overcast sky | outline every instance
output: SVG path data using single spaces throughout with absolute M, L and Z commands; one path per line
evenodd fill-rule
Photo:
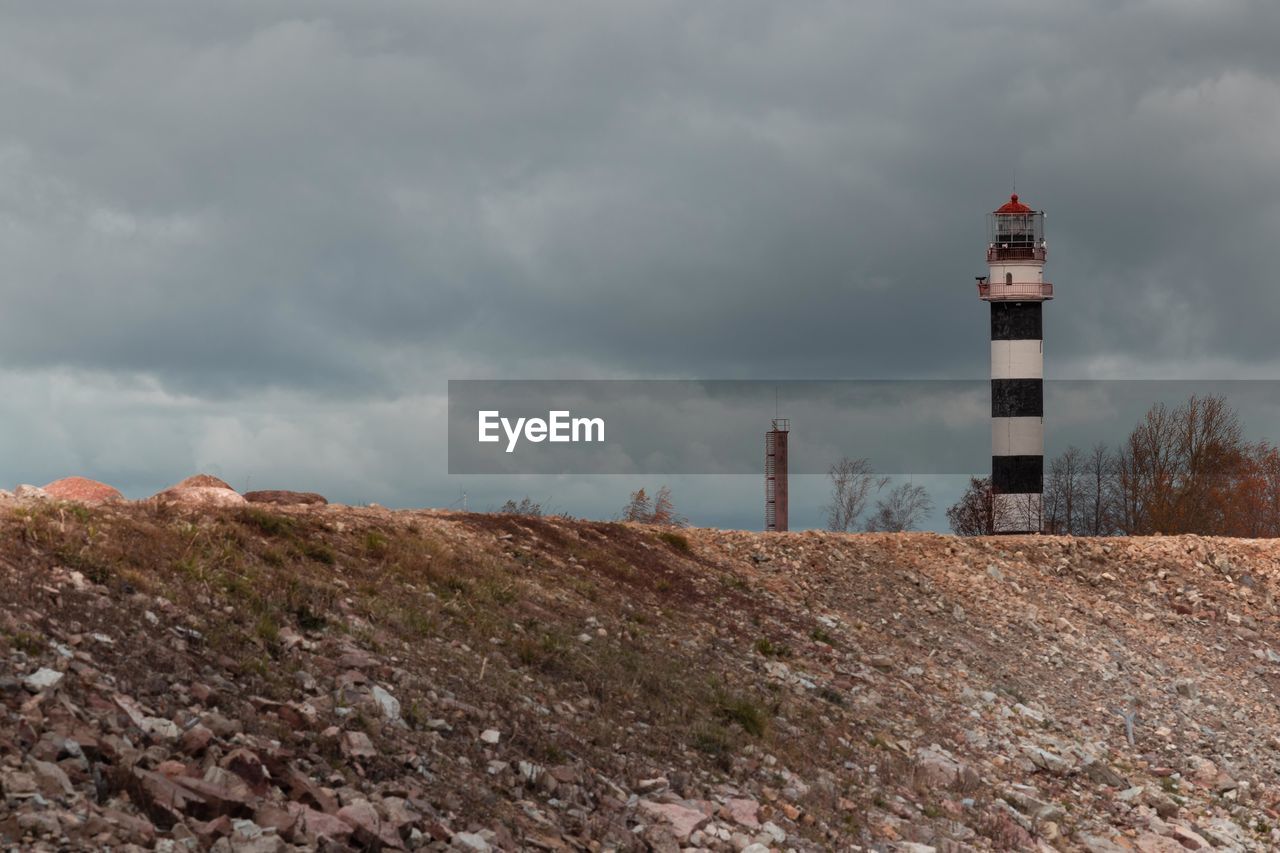
M 123 1 L 10 4 L 0 14 L 0 402 L 4 486 L 79 474 L 106 480 L 138 498 L 199 469 L 221 474 L 238 487 L 319 489 L 337 501 L 448 505 L 465 489 L 480 508 L 529 492 L 577 515 L 612 516 L 631 483 L 584 478 L 519 481 L 446 476 L 444 397 L 447 378 L 985 378 L 989 328 L 972 277 L 984 272 L 985 216 L 1012 191 L 1048 214 L 1049 267 L 1059 297 L 1045 308 L 1046 372 L 1050 378 L 1273 377 L 1280 366 L 1280 297 L 1273 255 L 1280 230 L 1280 3 L 1213 0 L 1150 2 L 556 2 Z M 695 522 L 760 526 L 758 486 L 685 481 L 683 508 Z

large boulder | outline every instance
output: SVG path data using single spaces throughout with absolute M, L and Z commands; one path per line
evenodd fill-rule
M 185 479 L 171 487 L 171 489 L 196 488 L 218 488 L 234 491 L 230 485 L 219 478 L 212 475 L 204 474 L 196 474 Z
M 110 485 L 80 476 L 71 476 L 54 481 L 44 486 L 43 490 L 53 499 L 90 504 L 99 504 L 124 500 L 123 494 Z
M 243 497 L 247 502 L 283 505 L 324 505 L 328 503 L 327 499 L 318 493 L 283 490 L 259 490 L 245 493 Z
M 246 500 L 225 482 L 218 478 L 207 474 L 199 474 L 190 477 L 156 494 L 152 499 L 158 502 L 194 505 L 228 506 L 243 505 Z

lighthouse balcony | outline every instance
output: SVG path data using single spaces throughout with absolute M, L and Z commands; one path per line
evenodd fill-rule
M 978 292 L 981 300 L 990 302 L 1001 301 L 1044 301 L 1051 300 L 1054 296 L 1052 284 L 1047 282 L 1035 283 L 992 283 L 985 281 L 978 281 Z
M 987 259 L 989 263 L 1012 260 L 1017 261 L 1030 261 L 1045 262 L 1047 253 L 1046 248 L 1042 243 L 1038 245 L 1022 245 L 1003 243 L 994 243 L 988 246 Z

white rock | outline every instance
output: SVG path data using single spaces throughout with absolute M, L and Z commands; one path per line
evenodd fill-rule
M 762 828 L 762 832 L 772 838 L 775 844 L 780 844 L 784 843 L 787 837 L 787 833 L 781 828 L 771 821 L 764 823 Z
M 24 683 L 28 690 L 38 692 L 56 686 L 64 677 L 63 673 L 44 667 L 42 667 L 35 672 L 25 678 Z
M 500 732 L 494 729 L 489 729 L 482 732 L 479 739 L 488 744 L 495 745 L 499 743 L 501 738 Z
M 372 689 L 372 697 L 384 718 L 390 721 L 396 721 L 400 719 L 401 711 L 401 704 L 394 696 L 380 686 L 375 685 Z
M 478 851 L 480 853 L 491 850 L 491 846 L 480 834 L 461 832 L 454 834 L 450 840 L 451 846 L 460 850 Z
M 150 735 L 168 740 L 176 740 L 182 733 L 180 727 L 171 720 L 149 716 L 143 718 L 139 728 Z

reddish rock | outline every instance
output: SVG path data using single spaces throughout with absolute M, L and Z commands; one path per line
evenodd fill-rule
M 358 800 L 338 810 L 337 817 L 352 826 L 354 840 L 367 849 L 376 849 L 380 847 L 392 849 L 403 849 L 403 844 L 394 826 L 383 820 L 372 805 L 367 800 Z
M 324 505 L 328 503 L 327 499 L 318 493 L 283 490 L 258 490 L 245 493 L 243 497 L 247 502 L 283 505 Z
M 759 805 L 757 801 L 745 798 L 731 798 L 726 801 L 720 812 L 722 817 L 740 825 L 755 829 L 761 825 L 758 819 Z
M 299 819 L 299 811 L 290 811 L 286 808 L 269 803 L 265 803 L 258 806 L 253 815 L 253 822 L 264 829 L 274 830 L 283 838 L 290 838 Z
M 1144 833 L 1133 841 L 1134 847 L 1140 853 L 1182 853 L 1187 849 L 1179 841 L 1152 833 Z
M 170 488 L 219 488 L 233 490 L 229 484 L 217 477 L 206 474 L 198 474 L 186 478 Z
M 42 488 L 48 496 L 55 499 L 90 504 L 99 504 L 124 500 L 123 494 L 110 485 L 79 476 L 73 476 L 53 481 Z
M 64 771 L 57 764 L 31 759 L 30 763 L 35 780 L 41 793 L 48 797 L 64 797 L 74 795 L 74 788 Z
M 347 731 L 342 733 L 341 748 L 343 755 L 349 758 L 371 758 L 376 756 L 377 752 L 367 734 L 357 731 Z
M 158 827 L 166 830 L 181 821 L 188 812 L 201 817 L 207 811 L 208 803 L 199 794 L 189 790 L 159 773 L 135 768 L 133 772 L 134 788 L 139 803 Z
M 299 703 L 291 702 L 277 707 L 276 712 L 280 719 L 296 731 L 307 731 L 315 728 L 318 720 L 316 709 L 308 703 Z
M 338 809 L 338 804 L 334 797 L 323 789 L 298 769 L 290 767 L 281 780 L 283 786 L 288 792 L 292 800 L 327 814 L 335 814 Z
M 269 786 L 269 775 L 259 756 L 247 749 L 241 748 L 232 751 L 222 758 L 219 766 L 241 778 L 253 793 L 259 796 L 265 795 Z
M 178 746 L 184 753 L 193 757 L 201 755 L 207 748 L 213 737 L 213 732 L 203 725 L 198 724 L 182 734 Z
M 351 825 L 335 816 L 291 802 L 286 808 L 297 815 L 297 820 L 292 829 L 289 837 L 292 842 L 315 848 L 325 841 L 343 843 L 352 835 L 353 829 Z
M 175 503 L 193 505 L 202 505 L 225 506 L 243 505 L 245 501 L 243 497 L 222 480 L 208 475 L 200 474 L 185 479 L 179 483 L 154 495 L 151 500 L 161 503 Z
M 234 825 L 229 817 L 223 815 L 206 822 L 194 821 L 190 822 L 190 826 L 195 835 L 205 844 L 206 848 L 210 846 L 219 839 L 229 836 L 234 832 Z
M 162 762 L 155 767 L 155 772 L 170 778 L 189 776 L 189 769 L 186 764 L 180 761 L 171 759 Z
M 111 830 L 121 842 L 138 844 L 150 848 L 156 837 L 156 828 L 152 823 L 140 817 L 123 812 L 113 808 L 103 807 L 97 815 L 92 815 L 86 823 L 86 830 L 93 834 Z
M 212 780 L 183 777 L 173 780 L 182 789 L 195 795 L 199 800 L 198 804 L 186 810 L 197 817 L 208 818 L 225 815 L 233 817 L 247 816 L 259 800 L 246 785 L 237 778 L 216 777 Z
M 667 825 L 677 840 L 683 844 L 693 832 L 706 825 L 710 820 L 709 816 L 700 810 L 674 803 L 659 803 L 642 800 L 639 804 L 639 811 L 646 819 Z

